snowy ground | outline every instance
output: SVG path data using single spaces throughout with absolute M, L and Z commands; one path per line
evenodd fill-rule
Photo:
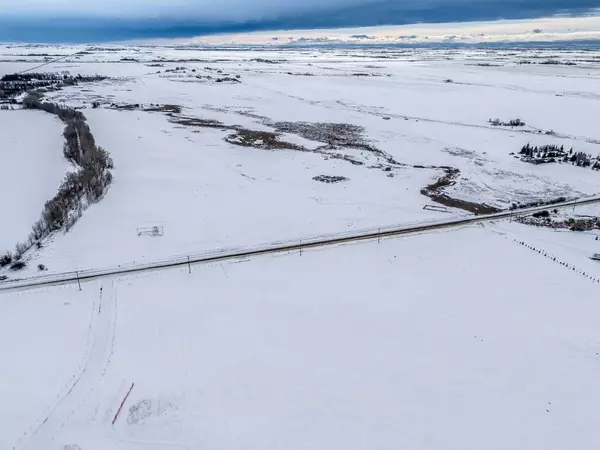
M 4 295 L 3 301 L 25 316 L 43 305 L 48 314 L 30 316 L 29 323 L 43 325 L 39 340 L 64 327 L 59 322 L 50 327 L 47 315 L 64 314 L 63 300 L 82 311 L 70 327 L 89 324 L 89 305 L 95 300 L 88 371 L 37 430 L 19 443 L 17 449 L 136 449 L 140 448 L 293 449 L 337 448 L 512 449 L 596 449 L 600 443 L 597 426 L 600 383 L 596 374 L 600 359 L 600 335 L 597 325 L 599 284 L 513 241 L 538 239 L 534 228 L 504 223 L 374 242 L 221 264 L 194 266 L 191 275 L 184 269 L 84 284 L 80 293 L 73 287 Z M 61 382 L 32 383 L 26 378 L 14 377 L 9 401 L 0 402 L 4 417 L 23 396 L 50 395 L 61 390 Z M 10 372 L 44 371 L 48 365 L 37 350 L 13 353 Z M 32 422 L 24 415 L 11 422 L 1 421 L 0 435 L 10 446 Z M 73 363 L 87 353 L 79 338 L 80 354 L 56 353 L 56 360 Z M 555 251 L 564 241 L 556 232 L 545 237 L 544 250 Z M 131 383 L 135 384 L 114 426 L 110 424 Z M 44 402 L 26 404 L 37 412 Z M 592 274 L 600 279 L 600 264 Z
M 446 213 L 422 210 L 433 201 L 419 191 L 445 174 L 442 169 L 429 167 L 452 166 L 461 173 L 444 191 L 453 198 L 505 208 L 513 202 L 591 195 L 600 192 L 600 173 L 563 164 L 536 166 L 522 162 L 511 154 L 529 142 L 533 145 L 556 144 L 597 155 L 600 149 L 596 117 L 600 115 L 600 60 L 595 52 L 502 51 L 356 50 L 203 50 L 187 48 L 107 46 L 43 66 L 43 70 L 106 75 L 114 78 L 100 83 L 84 84 L 46 95 L 56 101 L 83 108 L 98 143 L 110 151 L 115 163 L 114 182 L 104 201 L 88 210 L 69 234 L 53 236 L 42 251 L 30 253 L 30 274 L 39 262 L 56 272 L 153 260 L 220 248 L 236 248 L 279 240 L 286 241 L 389 225 L 445 219 L 469 213 L 452 207 Z M 257 140 L 254 147 L 236 146 L 231 127 L 273 132 L 277 122 L 343 123 L 364 127 L 361 139 L 382 153 L 378 154 L 350 145 L 337 151 L 357 164 L 325 154 L 294 150 L 265 150 Z M 70 55 L 84 47 L 37 48 L 13 47 L 1 50 L 0 73 L 23 70 L 52 58 L 32 55 Z M 116 111 L 110 105 L 140 105 L 141 110 L 153 104 L 182 106 L 180 117 L 219 121 L 223 126 L 188 126 L 170 122 L 165 112 Z M 279 139 L 314 151 L 325 143 L 286 132 Z M 519 117 L 528 124 L 522 128 L 492 127 L 487 121 L 492 117 L 506 121 Z M 137 237 L 138 227 L 163 226 L 162 238 Z M 321 175 L 347 177 L 345 182 L 327 185 L 312 179 Z M 572 66 L 540 63 L 549 61 L 576 63 Z M 99 102 L 99 108 L 91 109 L 92 102 Z
M 0 368 L 0 449 L 21 448 L 46 419 L 51 416 L 70 393 L 71 388 L 78 382 L 89 364 L 89 356 L 96 338 L 92 331 L 98 299 L 95 290 L 89 289 L 83 292 L 76 292 L 77 287 L 66 286 L 49 290 L 35 290 L 0 296 L 1 309 L 0 320 L 0 352 L 2 359 Z
M 62 154 L 63 139 L 62 135 L 63 125 L 57 118 L 39 111 L 0 111 L 0 184 L 2 211 L 2 223 L 0 229 L 0 255 L 8 251 L 13 251 L 15 244 L 26 240 L 33 224 L 39 217 L 45 202 L 50 199 L 60 184 L 69 166 Z
M 598 449 L 600 334 L 597 324 L 600 265 L 589 258 L 600 251 L 596 235 L 531 227 L 505 220 L 478 226 L 241 261 L 162 271 L 73 285 L 0 294 L 0 447 L 22 450 L 251 449 L 529 449 Z M 445 165 L 461 172 L 444 191 L 453 198 L 505 208 L 513 202 L 600 193 L 600 174 L 568 165 L 532 166 L 512 157 L 524 145 L 558 144 L 595 154 L 599 151 L 600 75 L 597 53 L 359 50 L 240 51 L 136 47 L 89 48 L 87 53 L 73 56 L 84 47 L 0 47 L 0 74 L 33 68 L 55 55 L 73 55 L 40 70 L 107 75 L 113 79 L 46 94 L 52 100 L 83 108 L 98 143 L 110 151 L 115 163 L 114 182 L 102 202 L 92 205 L 68 234 L 56 234 L 28 255 L 28 268 L 17 276 L 31 276 L 40 262 L 54 272 L 119 265 L 224 248 L 254 247 L 263 242 L 299 240 L 311 236 L 445 219 L 468 214 L 466 210 L 430 211 L 422 208 L 434 202 L 420 191 L 445 174 Z M 48 133 L 18 133 L 22 111 L 1 112 L 0 133 L 32 140 L 22 157 L 42 138 L 44 155 L 56 162 L 26 172 L 38 181 L 40 205 L 19 227 L 2 220 L 0 232 L 22 240 L 65 174 L 60 122 L 47 115 Z M 323 138 L 299 130 L 298 122 L 351 124 L 365 128 L 339 149 L 324 149 Z M 23 203 L 13 186 L 24 163 L 2 155 L 3 191 L 15 205 Z M 528 124 L 522 130 L 490 126 L 487 121 L 497 117 L 504 121 L 519 117 Z M 181 114 L 143 111 L 153 104 L 181 106 Z M 164 228 L 163 237 L 137 236 L 140 226 Z M 283 130 L 274 145 L 288 148 L 267 149 L 270 135 L 248 134 L 278 130 Z M 313 180 L 320 175 L 347 177 L 345 181 L 329 184 Z M 571 214 L 598 215 L 598 206 L 585 206 Z M 57 178 L 47 186 L 40 180 L 56 167 Z M 114 416 L 133 383 L 133 388 L 113 426 Z M 114 109 L 114 105 L 141 105 L 129 111 Z M 551 59 L 576 66 L 538 64 Z

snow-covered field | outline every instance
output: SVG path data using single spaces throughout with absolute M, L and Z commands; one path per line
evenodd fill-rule
M 98 300 L 96 290 L 90 288 L 78 293 L 76 286 L 65 286 L 50 290 L 34 290 L 0 295 L 0 353 L 2 357 L 0 365 L 0 449 L 22 448 L 43 422 L 55 414 L 56 409 L 71 393 L 71 388 L 79 381 L 89 365 L 89 356 L 96 340 L 96 329 L 92 332 Z
M 600 359 L 600 333 L 597 325 L 599 284 L 513 241 L 517 238 L 531 239 L 535 229 L 505 223 L 373 242 L 234 262 L 181 269 L 83 284 L 81 293 L 74 287 L 2 295 L 4 302 L 33 327 L 44 327 L 36 335 L 45 347 L 54 344 L 52 333 L 88 324 L 93 300 L 92 347 L 88 354 L 82 335 L 77 341 L 79 352 L 69 353 L 62 345 L 52 350 L 56 363 L 39 357 L 40 349 L 11 353 L 10 373 L 41 373 L 54 365 L 69 365 L 71 372 L 83 355 L 89 362 L 81 379 L 46 417 L 42 413 L 47 402 L 21 403 L 24 396 L 54 396 L 64 384 L 53 380 L 32 382 L 29 378 L 12 377 L 9 401 L 0 402 L 3 417 L 10 416 L 15 405 L 27 405 L 27 414 L 1 423 L 0 433 L 8 449 L 32 425 L 31 416 L 48 420 L 20 441 L 17 449 L 136 449 L 140 448 L 293 449 L 338 448 L 511 449 L 596 449 L 600 443 L 598 427 L 600 382 L 596 374 Z M 81 316 L 66 328 L 69 318 L 49 325 L 48 317 L 65 314 L 77 307 Z M 132 383 L 134 387 L 114 425 L 113 418 Z M 32 346 L 32 341 L 6 336 L 2 341 Z M 562 240 L 546 241 L 545 250 L 553 252 Z M 4 314 L 0 329 L 13 322 Z M 62 382 L 72 382 L 68 372 Z M 600 277 L 600 264 L 593 274 Z
M 30 253 L 30 268 L 43 262 L 51 273 L 153 260 L 222 248 L 237 248 L 272 241 L 296 241 L 307 237 L 450 218 L 471 213 L 451 206 L 446 213 L 422 210 L 433 202 L 420 191 L 444 175 L 443 166 L 461 171 L 443 191 L 453 198 L 504 209 L 513 203 L 564 197 L 580 197 L 600 192 L 600 173 L 566 164 L 531 165 L 512 156 L 527 142 L 533 145 L 555 144 L 597 155 L 600 149 L 596 117 L 600 116 L 600 68 L 596 52 L 524 51 L 520 52 L 397 50 L 208 50 L 180 47 L 93 47 L 76 56 L 84 47 L 4 48 L 0 72 L 7 73 L 30 68 L 53 58 L 26 55 L 74 55 L 38 70 L 111 76 L 110 81 L 83 84 L 47 94 L 47 99 L 83 108 L 98 143 L 110 151 L 115 163 L 114 182 L 104 201 L 88 210 L 68 235 L 55 235 L 43 250 Z M 325 126 L 334 123 L 362 127 L 340 147 L 324 148 L 329 142 Z M 248 142 L 234 136 L 237 130 L 281 132 L 282 147 L 271 151 L 259 136 Z M 489 118 L 522 119 L 527 125 L 521 128 L 490 126 Z M 139 227 L 163 226 L 164 234 L 161 238 L 137 237 Z M 158 105 L 175 105 L 183 108 L 179 114 L 143 111 Z M 343 182 L 328 185 L 312 179 L 322 175 L 348 178 Z M 128 105 L 134 110 L 114 110 Z M 561 64 L 539 64 L 551 60 Z M 303 151 L 285 148 L 302 146 Z
M 13 250 L 16 243 L 25 241 L 33 224 L 39 217 L 45 202 L 53 195 L 63 178 L 69 166 L 62 153 L 63 140 L 62 135 L 63 125 L 57 118 L 39 111 L 0 111 L 0 184 L 2 211 L 2 223 L 0 227 L 0 255 Z
M 581 233 L 538 228 L 506 220 L 391 239 L 203 265 L 124 276 L 44 288 L 0 292 L 0 448 L 24 450 L 247 449 L 534 449 L 598 449 L 600 334 L 600 264 L 589 257 L 600 252 L 599 230 Z M 384 50 L 380 49 L 210 50 L 158 47 L 54 47 L 0 46 L 0 75 L 30 69 L 107 76 L 111 79 L 48 92 L 45 99 L 83 109 L 97 143 L 112 153 L 114 180 L 103 200 L 90 206 L 68 234 L 56 233 L 26 254 L 27 269 L 0 273 L 11 278 L 34 276 L 40 263 L 53 272 L 94 269 L 225 249 L 243 248 L 396 225 L 423 223 L 470 215 L 473 205 L 505 209 L 513 203 L 600 194 L 600 173 L 568 164 L 530 165 L 512 156 L 525 144 L 555 144 L 596 155 L 600 150 L 600 52 Z M 0 221 L 0 250 L 23 239 L 69 167 L 62 155 L 62 123 L 47 113 L 28 111 L 0 111 L 0 161 L 3 209 L 12 219 Z M 598 217 L 598 205 L 557 212 L 557 217 Z M 446 209 L 421 192 L 441 179 L 438 192 L 447 195 Z M 518 128 L 491 126 L 487 119 L 522 119 L 528 125 Z M 162 236 L 137 235 L 158 226 Z M 23 133 L 25 124 L 35 124 L 35 132 Z

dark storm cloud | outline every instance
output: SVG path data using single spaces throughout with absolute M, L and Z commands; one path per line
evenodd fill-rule
M 422 23 L 459 22 L 504 19 L 525 19 L 550 16 L 557 14 L 575 15 L 588 14 L 600 6 L 600 0 L 304 0 L 300 1 L 282 0 L 34 0 L 0 0 L 0 40 L 75 41 L 121 40 L 130 38 L 175 37 L 262 30 L 349 27 Z

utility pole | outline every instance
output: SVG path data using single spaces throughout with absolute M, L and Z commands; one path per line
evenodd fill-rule
M 80 281 L 78 273 L 78 270 L 76 273 L 78 285 L 79 291 L 83 290 L 81 288 L 81 286 Z
M 188 263 L 188 268 L 190 275 L 191 273 L 191 269 L 190 258 L 189 256 L 187 257 Z

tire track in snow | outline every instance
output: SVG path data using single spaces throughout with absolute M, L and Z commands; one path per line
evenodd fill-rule
M 91 342 L 86 349 L 86 359 L 83 367 L 68 390 L 53 407 L 51 411 L 33 433 L 24 448 L 34 450 L 49 448 L 51 443 L 55 441 L 60 431 L 71 421 L 75 418 L 78 411 L 88 401 L 106 373 L 114 352 L 116 321 L 116 296 L 114 286 L 114 281 L 111 281 L 110 288 L 104 292 L 100 291 L 98 303 L 93 305 L 93 317 L 90 328 Z
M 101 299 L 94 301 L 91 309 L 85 346 L 79 365 L 68 381 L 63 386 L 50 405 L 46 407 L 40 418 L 24 432 L 13 447 L 13 449 L 21 448 L 21 446 L 27 444 L 27 438 L 31 439 L 38 431 L 49 419 L 49 418 L 64 399 L 72 390 L 79 381 L 88 363 L 91 346 L 95 317 L 96 305 L 100 303 Z
M 104 291 L 109 299 L 104 303 L 109 303 L 111 313 L 110 322 L 110 341 L 104 348 L 104 352 L 102 360 L 104 363 L 101 372 L 96 374 L 90 373 L 90 384 L 87 390 L 80 398 L 69 415 L 67 420 L 63 421 L 51 440 L 55 441 L 60 431 L 67 425 L 69 420 L 85 414 L 86 410 L 82 409 L 91 397 L 94 392 L 100 387 L 103 379 L 107 372 L 113 357 L 116 338 L 117 310 L 117 299 L 115 285 L 115 280 L 110 280 L 110 288 Z M 98 404 L 92 406 L 94 420 L 98 411 Z M 98 314 L 102 312 L 102 304 L 99 304 Z M 95 374 L 95 382 L 92 381 Z

